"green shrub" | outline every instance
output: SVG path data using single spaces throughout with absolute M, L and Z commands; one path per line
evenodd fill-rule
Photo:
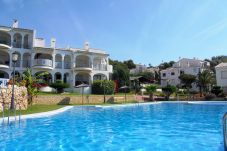
M 211 91 L 211 93 L 216 94 L 214 95 L 219 96 L 219 93 L 220 95 L 223 91 L 221 87 L 219 86 L 214 86 Z
M 167 102 L 169 99 L 170 95 L 174 93 L 175 91 L 176 93 L 177 88 L 176 90 L 176 86 L 167 85 L 167 86 L 162 88 L 162 90 L 165 95 Z
M 101 80 L 97 80 L 93 82 L 92 87 L 92 93 L 95 94 L 104 94 L 104 86 L 105 88 L 105 94 L 113 94 L 114 92 L 114 83 L 113 81 Z
M 63 93 L 64 92 L 64 88 L 68 88 L 69 86 L 69 84 L 67 83 L 63 83 L 63 81 L 59 80 L 58 80 L 54 83 L 50 84 L 50 88 L 51 87 L 57 90 L 57 93 Z

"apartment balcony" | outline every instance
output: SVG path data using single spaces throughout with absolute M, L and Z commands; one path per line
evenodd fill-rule
M 75 69 L 77 71 L 90 71 L 88 72 L 92 71 L 92 67 L 91 64 L 76 64 Z
M 55 62 L 55 68 L 58 69 L 62 69 L 62 62 Z
M 39 69 L 37 68 L 42 69 L 53 69 L 53 61 L 48 59 L 35 59 L 33 62 L 33 68 L 36 68 Z
M 10 68 L 9 63 L 9 61 L 1 61 L 0 59 L 0 68 L 3 69 L 9 69 Z
M 10 49 L 11 47 L 11 42 L 3 40 L 0 40 L 0 48 L 5 49 Z
M 107 65 L 103 64 L 95 64 L 93 67 L 94 70 L 103 71 L 107 71 Z

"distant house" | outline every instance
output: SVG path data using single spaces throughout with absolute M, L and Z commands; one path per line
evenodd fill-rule
M 148 84 L 151 84 L 155 82 L 154 80 L 148 79 L 142 76 L 137 76 L 135 77 L 130 77 L 130 86 L 133 90 L 134 89 L 138 86 L 141 86 L 139 87 L 143 86 L 142 87 L 144 86 Z
M 143 72 L 145 72 L 147 68 L 146 65 L 138 64 L 134 64 L 137 66 L 135 68 L 130 70 L 130 73 L 133 74 L 137 74 Z
M 130 74 L 137 74 L 143 72 L 148 72 L 155 73 L 156 70 L 158 73 L 159 69 L 154 67 L 150 68 L 145 65 L 138 64 L 137 63 L 135 68 L 130 70 Z
M 190 59 L 185 58 L 181 59 L 177 62 L 173 64 L 173 66 L 164 70 L 160 71 L 161 75 L 161 86 L 163 87 L 167 85 L 172 85 L 176 86 L 180 84 L 180 81 L 179 76 L 182 74 L 189 74 L 197 76 L 199 72 L 209 68 L 210 66 L 209 62 L 204 61 L 196 59 Z M 193 89 L 196 89 L 196 85 L 194 84 L 192 85 Z
M 227 93 L 227 63 L 222 63 L 218 64 L 215 68 L 216 72 L 216 77 L 217 85 L 222 87 L 224 92 Z

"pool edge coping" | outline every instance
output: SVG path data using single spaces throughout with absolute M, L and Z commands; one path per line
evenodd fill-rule
M 22 114 L 20 119 L 23 120 L 21 119 L 26 119 L 39 118 L 52 116 L 66 111 L 74 107 L 72 106 L 67 106 L 54 110 L 44 112 L 29 114 L 23 115 Z M 19 115 L 15 116 L 17 117 L 11 116 L 9 117 L 9 121 L 14 121 L 19 120 Z M 1 116 L 0 121 L 0 123 L 3 123 L 4 121 L 8 121 L 8 117 L 4 117 L 3 119 Z

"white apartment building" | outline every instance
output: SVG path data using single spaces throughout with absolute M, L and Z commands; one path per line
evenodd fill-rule
M 179 62 L 174 63 L 172 67 L 166 69 L 161 71 L 161 86 L 163 87 L 169 84 L 169 85 L 173 85 L 176 86 L 180 84 L 180 81 L 179 76 L 182 74 L 189 74 L 197 76 L 199 74 L 200 70 L 201 72 L 206 69 L 209 68 L 210 65 L 209 62 L 204 61 L 193 58 L 195 59 L 191 59 L 183 58 L 178 61 Z M 194 83 L 192 86 L 193 89 L 196 89 L 196 85 Z
M 216 75 L 216 79 L 217 85 L 222 87 L 224 92 L 227 93 L 227 63 L 221 63 L 215 67 Z
M 94 80 L 101 79 L 105 79 L 109 80 L 110 75 L 112 72 L 112 67 L 109 63 L 109 56 L 106 52 L 99 49 L 90 48 L 88 41 L 85 43 L 83 48 L 56 48 L 56 40 L 52 38 L 51 42 L 49 47 L 45 45 L 45 39 L 39 38 L 36 37 L 36 32 L 35 30 L 19 28 L 18 25 L 18 21 L 14 21 L 13 26 L 11 27 L 4 26 L 0 26 L 0 78 L 4 78 L 8 79 L 11 78 L 13 69 L 12 57 L 12 53 L 16 52 L 19 56 L 19 58 L 15 65 L 16 74 L 21 75 L 27 68 L 31 68 L 34 75 L 38 73 L 47 72 L 50 74 L 47 76 L 43 77 L 46 82 L 49 83 L 55 82 L 57 80 L 61 80 L 71 85 L 71 90 L 76 90 L 75 86 L 83 83 L 91 85 Z M 87 91 L 90 91 L 90 88 L 87 88 Z

